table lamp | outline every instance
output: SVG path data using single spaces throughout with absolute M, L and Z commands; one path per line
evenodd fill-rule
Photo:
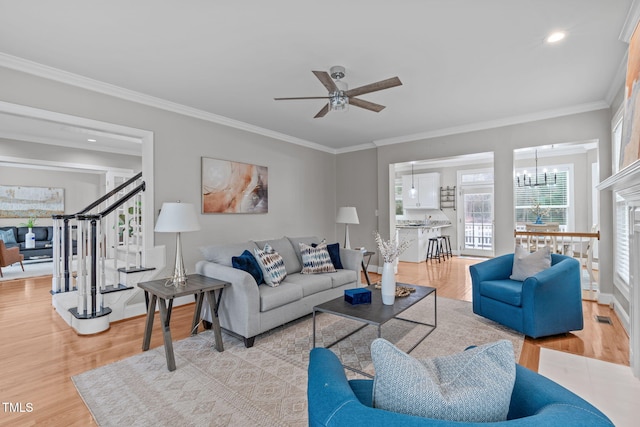
M 359 221 L 356 209 L 355 207 L 340 207 L 336 219 L 336 223 L 345 223 L 345 243 L 344 247 L 347 249 L 350 249 L 349 232 L 348 224 L 359 224 Z
M 176 251 L 175 264 L 173 276 L 169 279 L 167 283 L 172 283 L 174 287 L 185 286 L 187 279 L 183 261 L 181 243 L 181 233 L 200 230 L 196 211 L 193 204 L 187 203 L 182 203 L 178 202 L 165 202 L 162 207 L 155 226 L 154 232 L 176 232 Z

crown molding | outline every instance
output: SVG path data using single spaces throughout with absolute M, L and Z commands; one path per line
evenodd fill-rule
M 415 141 L 470 132 L 490 129 L 554 118 L 609 108 L 609 104 L 605 101 L 598 101 L 596 102 L 583 104 L 561 109 L 551 110 L 501 119 L 447 128 L 415 134 L 372 141 L 377 147 L 382 146 Z
M 640 0 L 634 0 L 631 5 L 619 36 L 620 40 L 628 44 L 637 26 L 640 21 Z
M 376 145 L 373 143 L 364 143 L 366 144 L 362 144 L 343 148 L 337 149 L 335 149 L 335 154 L 342 154 L 352 152 L 365 150 L 369 149 L 376 148 Z
M 309 141 L 263 128 L 187 106 L 137 92 L 51 67 L 0 52 L 0 66 L 55 81 L 144 105 L 222 125 L 257 134 L 274 139 L 283 141 L 332 154 L 337 153 L 334 149 Z

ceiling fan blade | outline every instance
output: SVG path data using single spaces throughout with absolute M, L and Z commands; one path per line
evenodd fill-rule
M 331 97 L 326 96 L 323 96 L 319 97 L 292 97 L 278 98 L 274 98 L 274 100 L 296 100 L 315 99 L 328 99 Z
M 328 103 L 313 117 L 316 118 L 320 118 L 325 116 L 329 111 L 329 105 Z
M 323 71 L 312 71 L 314 74 L 321 82 L 329 92 L 334 92 L 338 91 L 338 89 L 331 77 L 327 72 Z
M 356 98 L 349 98 L 349 104 L 352 105 L 372 111 L 377 112 L 379 112 L 385 108 L 385 106 L 371 102 Z
M 346 91 L 345 94 L 349 97 L 351 97 L 373 92 L 393 87 L 402 85 L 402 83 L 398 77 L 394 77 L 388 79 L 356 88 Z

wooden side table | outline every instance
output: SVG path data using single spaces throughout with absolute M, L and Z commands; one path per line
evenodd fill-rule
M 216 349 L 220 352 L 224 351 L 221 331 L 218 316 L 218 310 L 224 287 L 232 285 L 230 283 L 197 274 L 187 275 L 187 286 L 176 287 L 171 284 L 167 285 L 167 279 L 162 279 L 138 283 L 139 287 L 144 290 L 147 298 L 151 294 L 151 298 L 147 305 L 147 315 L 142 350 L 146 351 L 149 349 L 154 319 L 156 303 L 158 303 L 163 331 L 163 337 L 168 370 L 173 372 L 176 368 L 169 323 L 174 298 L 187 295 L 196 295 L 195 311 L 193 318 L 191 334 L 195 336 L 200 320 L 200 316 L 205 293 L 209 295 L 209 301 L 212 315 L 212 328 L 214 332 Z M 218 294 L 216 298 L 216 290 L 218 290 Z
M 370 277 L 369 279 L 368 271 L 368 267 L 371 260 L 371 257 L 376 253 L 372 251 L 365 251 L 367 252 L 363 252 L 363 259 L 361 263 L 361 264 L 365 277 L 368 286 L 371 286 Z M 365 264 L 364 257 L 368 257 L 367 259 L 366 266 Z

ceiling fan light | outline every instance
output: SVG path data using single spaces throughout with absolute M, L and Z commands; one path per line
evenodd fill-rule
M 348 110 L 349 102 L 349 98 L 341 91 L 335 92 L 330 95 L 329 101 L 330 111 L 344 111 Z

